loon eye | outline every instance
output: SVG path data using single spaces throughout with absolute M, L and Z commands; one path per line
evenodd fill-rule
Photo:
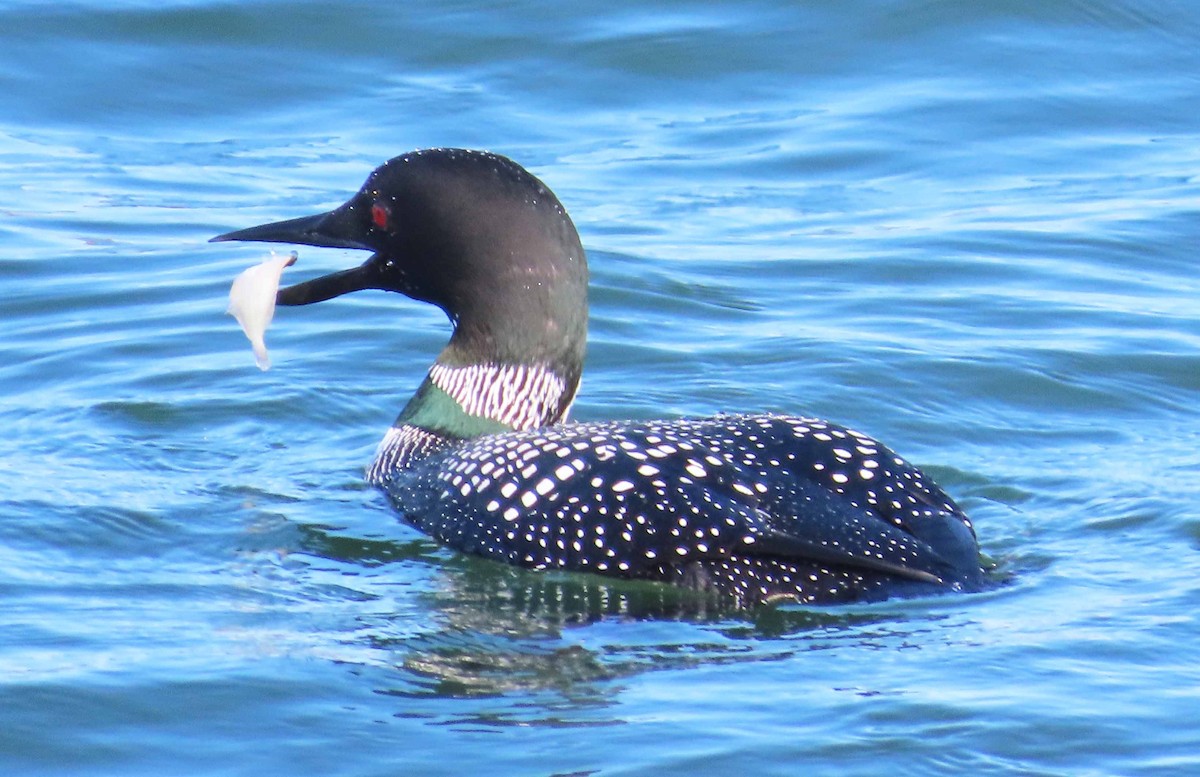
M 372 205 L 371 210 L 371 216 L 373 224 L 379 229 L 386 230 L 389 224 L 389 210 L 382 204 L 377 202 Z

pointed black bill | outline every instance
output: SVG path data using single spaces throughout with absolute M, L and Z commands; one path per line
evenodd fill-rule
M 342 207 L 326 213 L 265 224 L 223 234 L 213 238 L 208 242 L 246 241 L 286 243 L 326 247 L 374 250 L 360 238 L 361 231 L 350 208 Z M 355 291 L 380 288 L 377 268 L 373 257 L 359 267 L 330 274 L 280 289 L 277 295 L 277 304 L 288 306 L 313 304 Z
M 326 213 L 265 224 L 227 233 L 211 238 L 209 242 L 244 241 L 287 243 L 327 247 L 374 250 L 361 239 L 362 231 L 354 217 L 354 212 L 348 208 L 342 207 Z

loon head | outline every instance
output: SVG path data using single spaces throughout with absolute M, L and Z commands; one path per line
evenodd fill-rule
M 260 241 L 370 250 L 374 254 L 361 266 L 286 287 L 277 292 L 278 305 L 306 305 L 365 288 L 393 291 L 440 306 L 454 324 L 454 333 L 434 368 L 544 371 L 562 385 L 561 398 L 530 426 L 561 419 L 579 384 L 586 339 L 588 265 L 576 228 L 556 196 L 541 181 L 512 160 L 489 152 L 441 148 L 411 152 L 391 159 L 373 171 L 359 191 L 346 203 L 326 213 L 265 224 L 220 235 L 211 241 Z M 495 418 L 504 426 L 521 426 Z

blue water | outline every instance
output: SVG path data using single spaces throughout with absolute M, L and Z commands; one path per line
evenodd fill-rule
M 514 4 L 171 0 L 56 3 L 0 1 L 0 458 L 0 771 L 5 774 L 220 775 L 1200 774 L 1200 506 L 1200 5 L 1168 2 L 713 2 Z M 577 419 L 770 410 L 820 414 L 875 435 L 926 469 L 969 511 L 1005 585 L 984 594 L 837 608 L 676 614 L 658 589 L 513 570 L 445 552 L 399 522 L 360 477 L 374 446 L 449 334 L 440 312 L 391 294 L 369 293 L 279 314 L 269 336 L 275 368 L 261 374 L 224 304 L 232 277 L 265 254 L 261 246 L 205 243 L 216 233 L 335 206 L 387 157 L 431 144 L 489 148 L 517 159 L 547 181 L 574 216 L 593 264 L 591 343 Z M 288 277 L 299 280 L 360 262 L 353 252 L 305 248 Z

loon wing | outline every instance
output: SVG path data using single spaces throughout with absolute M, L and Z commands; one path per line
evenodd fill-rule
M 709 481 L 696 487 L 697 494 L 687 501 L 695 503 L 702 499 L 723 516 L 728 531 L 752 539 L 752 543 L 733 549 L 732 554 L 756 557 L 776 557 L 791 561 L 814 562 L 875 571 L 918 582 L 943 585 L 952 567 L 932 545 L 873 512 L 855 505 L 811 481 L 795 478 L 781 491 L 762 499 L 727 483 Z M 942 519 L 960 523 L 955 517 L 943 513 Z
M 943 575 L 949 566 L 928 544 L 877 518 L 820 511 L 788 516 L 788 530 L 776 529 L 773 517 L 764 514 L 764 522 L 770 527 L 760 533 L 753 555 L 772 555 L 794 560 L 806 560 L 876 571 L 919 582 L 945 585 Z

